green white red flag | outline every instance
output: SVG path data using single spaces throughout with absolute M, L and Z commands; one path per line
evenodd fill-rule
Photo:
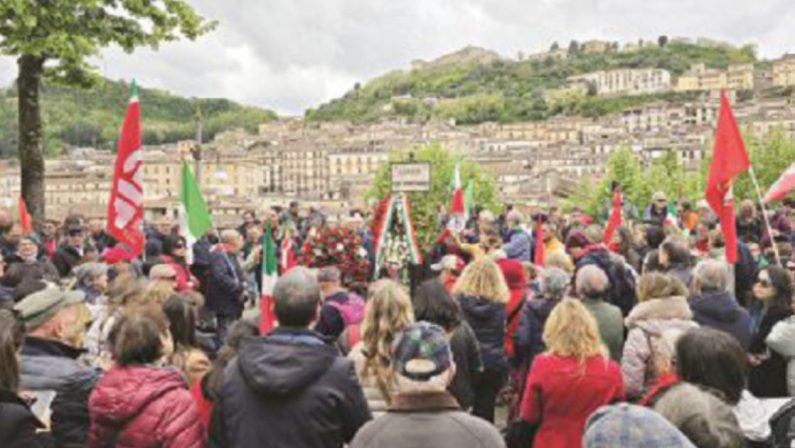
M 117 147 L 117 156 L 115 164 L 113 182 L 108 207 L 108 219 L 107 227 L 108 233 L 121 243 L 128 247 L 130 252 L 135 255 L 140 254 L 144 247 L 145 240 L 142 223 L 143 217 L 143 173 L 141 169 L 142 161 L 140 130 L 140 107 L 137 86 L 133 80 L 130 96 Z
M 270 222 L 266 222 L 265 234 L 263 238 L 261 257 L 262 257 L 261 273 L 262 277 L 261 280 L 262 288 L 259 308 L 260 312 L 259 329 L 261 334 L 265 334 L 274 328 L 276 320 L 273 311 L 273 290 L 278 277 L 276 253 L 275 246 L 272 235 L 272 230 Z
M 465 215 L 465 207 L 463 191 L 461 186 L 460 169 L 460 164 L 456 164 L 453 175 L 452 182 L 453 193 L 452 194 L 450 206 L 450 215 Z

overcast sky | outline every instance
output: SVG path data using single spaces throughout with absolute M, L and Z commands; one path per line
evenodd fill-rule
M 302 114 L 303 110 L 344 94 L 355 82 L 369 79 L 391 69 L 406 68 L 414 58 L 430 59 L 468 45 L 482 46 L 514 58 L 519 51 L 527 53 L 545 49 L 555 40 L 566 46 L 571 39 L 601 38 L 623 42 L 640 38 L 655 39 L 658 35 L 681 36 L 705 36 L 738 44 L 757 43 L 760 55 L 769 58 L 795 51 L 795 4 L 790 0 L 450 0 L 190 0 L 200 14 L 220 21 L 216 31 L 195 41 L 164 44 L 158 52 L 140 50 L 131 55 L 112 49 L 105 51 L 97 64 L 103 75 L 112 78 L 136 78 L 142 86 L 163 88 L 185 96 L 225 97 L 247 104 L 269 107 L 285 114 Z M 13 81 L 16 67 L 11 59 L 0 57 L 0 84 L 5 85 Z

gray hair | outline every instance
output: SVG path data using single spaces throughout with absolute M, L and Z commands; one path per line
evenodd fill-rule
M 586 265 L 580 269 L 577 273 L 575 282 L 577 294 L 581 297 L 598 297 L 603 295 L 609 288 L 609 279 L 603 270 L 597 266 L 593 265 Z
M 222 243 L 227 244 L 238 242 L 240 241 L 241 237 L 240 233 L 234 229 L 226 229 L 220 232 L 220 239 Z
M 732 448 L 745 446 L 744 436 L 731 406 L 713 394 L 692 384 L 683 383 L 667 391 L 654 406 L 654 410 L 663 416 L 675 426 L 690 440 L 698 447 Z
M 307 327 L 316 316 L 318 306 L 320 302 L 320 291 L 315 273 L 304 266 L 296 266 L 277 280 L 273 290 L 274 310 L 279 323 L 284 326 Z
M 705 259 L 697 264 L 694 269 L 693 274 L 696 288 L 698 292 L 709 291 L 727 291 L 729 287 L 730 277 L 728 266 L 725 262 L 719 260 Z
M 550 267 L 542 270 L 540 274 L 540 285 L 542 295 L 547 299 L 555 301 L 561 300 L 565 296 L 568 291 L 570 282 L 570 277 L 568 273 L 560 268 L 554 267 Z
M 107 264 L 96 262 L 89 262 L 76 266 L 73 271 L 77 281 L 77 285 L 88 286 L 89 283 L 102 276 L 107 274 L 108 268 Z

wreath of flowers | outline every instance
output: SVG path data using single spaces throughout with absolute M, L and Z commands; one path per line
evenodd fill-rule
M 353 230 L 344 228 L 323 228 L 314 235 L 309 237 L 304 247 L 304 257 L 305 265 L 309 267 L 318 268 L 329 266 L 337 266 L 341 272 L 343 285 L 350 287 L 361 284 L 366 284 L 370 269 L 370 265 L 366 251 L 362 248 L 362 237 Z

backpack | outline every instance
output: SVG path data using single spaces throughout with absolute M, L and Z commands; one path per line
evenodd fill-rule
M 795 400 L 791 400 L 783 406 L 771 417 L 769 421 L 771 429 L 771 434 L 768 440 L 770 446 L 776 448 L 789 448 L 795 440 Z
M 617 258 L 593 257 L 594 264 L 604 271 L 608 278 L 610 285 L 607 297 L 608 302 L 619 307 L 623 316 L 627 316 L 637 302 L 636 289 L 636 280 L 632 270 L 628 267 L 622 259 Z
M 365 302 L 363 298 L 357 294 L 353 293 L 348 293 L 348 299 L 345 303 L 341 303 L 333 301 L 327 301 L 328 305 L 337 310 L 340 314 L 346 327 L 353 325 L 356 325 L 362 322 L 364 315 Z

